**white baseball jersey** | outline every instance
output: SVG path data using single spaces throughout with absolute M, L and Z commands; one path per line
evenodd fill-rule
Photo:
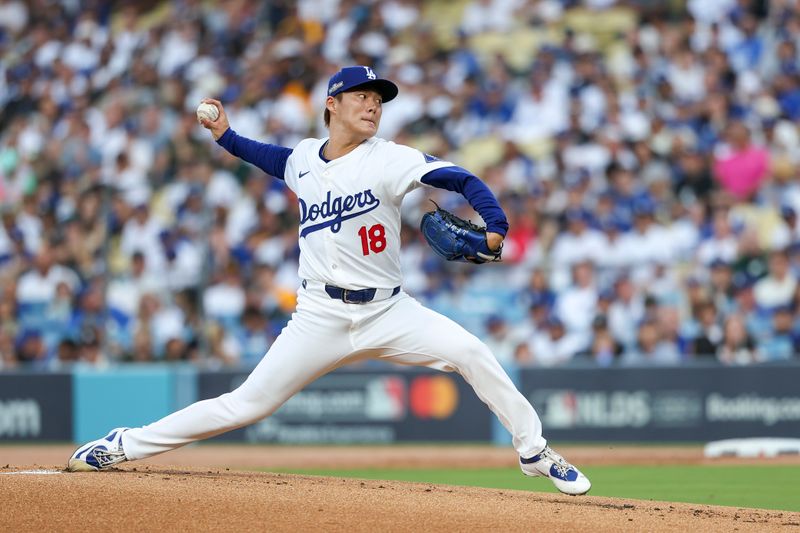
M 402 277 L 400 265 L 400 205 L 405 194 L 422 185 L 420 179 L 432 170 L 454 165 L 448 162 L 427 158 L 418 150 L 373 137 L 342 157 L 326 162 L 319 155 L 327 139 L 305 139 L 298 144 L 288 159 L 284 179 L 286 184 L 298 196 L 300 210 L 299 241 L 300 251 L 299 278 L 320 281 L 348 289 L 375 288 L 392 288 L 401 285 Z

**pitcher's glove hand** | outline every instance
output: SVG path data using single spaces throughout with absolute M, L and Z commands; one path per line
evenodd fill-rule
M 502 244 L 496 252 L 490 249 L 487 242 L 486 230 L 441 208 L 434 202 L 436 210 L 425 213 L 422 218 L 420 227 L 424 237 L 435 252 L 449 261 L 461 261 L 479 264 L 501 260 Z

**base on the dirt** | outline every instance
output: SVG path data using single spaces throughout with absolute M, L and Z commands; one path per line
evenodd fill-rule
M 775 457 L 785 455 L 800 455 L 800 439 L 788 438 L 743 438 L 741 439 L 729 439 L 710 442 L 705 445 L 704 456 L 708 458 L 729 457 Z

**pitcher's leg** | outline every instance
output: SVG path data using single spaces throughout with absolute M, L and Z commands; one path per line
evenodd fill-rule
M 344 356 L 353 350 L 346 334 L 341 334 L 334 328 L 326 329 L 319 321 L 293 319 L 271 346 L 266 355 L 242 385 L 233 391 L 212 399 L 200 401 L 144 427 L 130 429 L 123 434 L 122 442 L 127 458 L 131 460 L 144 458 L 168 451 L 195 441 L 212 437 L 253 423 L 270 415 L 290 397 L 309 383 L 340 365 Z
M 518 390 L 486 345 L 455 322 L 423 306 L 410 297 L 403 297 L 376 320 L 377 324 L 357 337 L 359 346 L 363 342 L 379 348 L 386 354 L 384 358 L 396 363 L 427 366 L 447 371 L 457 371 L 473 388 L 478 397 L 492 410 L 512 436 L 514 447 L 522 457 L 531 457 L 545 448 L 547 442 L 542 436 L 541 422 L 533 407 Z
M 130 429 L 123 434 L 123 447 L 129 460 L 141 459 L 171 450 L 198 440 L 206 439 L 253 423 L 271 414 L 294 393 L 289 388 L 272 396 L 263 391 L 259 393 L 256 387 L 243 385 L 235 390 L 215 398 L 199 401 L 146 426 Z

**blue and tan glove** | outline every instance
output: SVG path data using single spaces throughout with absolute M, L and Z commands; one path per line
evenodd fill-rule
M 501 261 L 502 245 L 498 251 L 491 250 L 488 245 L 486 235 L 486 230 L 441 208 L 434 202 L 436 210 L 425 213 L 422 218 L 420 227 L 424 237 L 435 252 L 449 261 L 457 261 L 470 262 L 478 264 Z

